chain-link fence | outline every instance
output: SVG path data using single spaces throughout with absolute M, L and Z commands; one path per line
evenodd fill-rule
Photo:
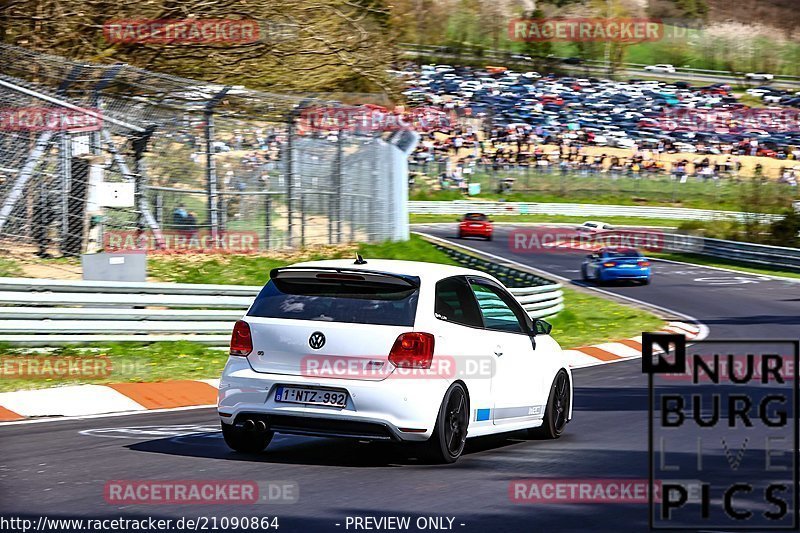
M 404 163 L 417 138 L 378 130 L 316 129 L 303 118 L 306 109 L 340 109 L 340 104 L 319 99 L 265 93 L 155 73 L 123 65 L 83 64 L 0 44 L 0 241 L 4 250 L 23 255 L 67 256 L 119 247 L 166 249 L 182 246 L 250 251 L 328 243 L 398 239 L 407 238 L 407 170 Z

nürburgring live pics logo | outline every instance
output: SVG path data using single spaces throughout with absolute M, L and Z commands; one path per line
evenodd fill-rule
M 648 374 L 649 401 L 650 525 L 652 529 L 702 529 L 708 531 L 795 529 L 798 524 L 798 423 L 797 416 L 798 386 L 797 371 L 800 340 L 767 340 L 695 341 L 688 348 L 684 335 L 646 332 L 643 336 L 643 372 Z M 658 485 L 661 496 L 656 502 L 652 494 Z

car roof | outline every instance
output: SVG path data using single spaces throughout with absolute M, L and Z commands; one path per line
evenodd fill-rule
M 298 263 L 288 266 L 341 268 L 349 270 L 365 270 L 383 272 L 391 274 L 416 276 L 422 279 L 440 279 L 460 275 L 478 275 L 492 279 L 496 279 L 492 276 L 480 271 L 459 266 L 415 261 L 393 260 L 364 258 L 367 262 L 361 265 L 354 265 L 354 259 L 342 259 L 313 261 Z
M 637 253 L 641 253 L 637 249 L 630 247 L 605 247 L 598 250 L 602 253 L 610 252 L 631 253 L 629 252 Z

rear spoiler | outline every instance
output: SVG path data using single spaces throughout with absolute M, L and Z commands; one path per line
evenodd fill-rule
M 315 272 L 322 273 L 349 275 L 360 275 L 379 276 L 391 278 L 405 283 L 411 288 L 418 289 L 420 286 L 420 277 L 404 275 L 372 270 L 346 268 L 344 267 L 325 267 L 299 266 L 297 267 L 285 267 L 275 268 L 270 270 L 270 279 L 276 279 L 287 273 L 306 273 L 310 274 Z

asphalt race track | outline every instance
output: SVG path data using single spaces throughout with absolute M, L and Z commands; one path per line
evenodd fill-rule
M 603 290 L 635 299 L 694 317 L 706 325 L 710 331 L 709 338 L 718 339 L 766 338 L 779 339 L 796 336 L 800 318 L 797 307 L 800 300 L 800 282 L 777 280 L 755 274 L 737 273 L 699 266 L 656 261 L 653 265 L 653 282 L 648 286 L 627 284 L 603 286 Z M 582 284 L 580 270 L 581 261 L 588 252 L 575 250 L 544 251 L 535 249 L 515 250 L 511 235 L 518 228 L 508 225 L 496 225 L 493 240 L 488 242 L 477 238 L 456 239 L 456 224 L 435 225 L 415 225 L 412 230 L 450 240 L 455 243 L 536 267 L 552 274 L 566 278 L 568 283 Z M 553 231 L 563 233 L 563 228 Z
M 576 370 L 575 417 L 559 441 L 526 440 L 520 433 L 469 441 L 466 453 L 454 466 L 421 465 L 388 445 L 277 435 L 266 454 L 241 455 L 228 452 L 217 429 L 217 418 L 212 408 L 147 414 L 8 425 L 1 427 L 2 455 L 0 462 L 0 514 L 21 515 L 34 509 L 51 517 L 120 517 L 279 516 L 281 531 L 345 531 L 345 517 L 394 515 L 452 517 L 455 531 L 645 531 L 648 526 L 648 505 L 583 503 L 566 505 L 515 503 L 509 497 L 509 483 L 515 479 L 538 477 L 565 479 L 648 479 L 647 416 L 647 384 L 639 360 Z M 800 284 L 694 266 L 656 262 L 653 285 L 608 287 L 603 289 L 695 317 L 709 327 L 712 339 L 796 338 L 799 321 Z M 284 505 L 111 505 L 104 500 L 104 487 L 107 481 L 136 479 L 293 481 L 299 485 L 299 503 Z M 456 242 L 518 261 L 579 282 L 582 253 L 514 253 L 509 246 L 509 226 L 497 226 L 494 241 L 465 240 Z M 443 238 L 454 238 L 455 224 L 413 228 Z

